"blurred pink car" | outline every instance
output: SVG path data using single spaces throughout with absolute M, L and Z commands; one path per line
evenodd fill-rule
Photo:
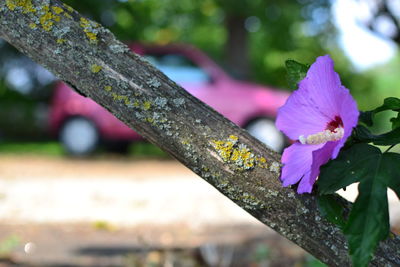
M 187 45 L 157 46 L 147 46 L 135 44 L 130 47 L 134 52 L 142 55 L 170 78 L 179 84 L 190 93 L 210 106 L 238 125 L 245 128 L 254 136 L 275 150 L 280 152 L 284 147 L 287 141 L 275 126 L 274 121 L 278 108 L 283 105 L 288 96 L 287 92 L 276 90 L 272 88 L 250 83 L 234 80 L 209 58 L 199 50 Z M 112 141 L 127 142 L 140 140 L 141 136 L 126 126 L 107 111 L 93 101 L 78 94 L 69 88 L 66 84 L 60 82 L 56 84 L 50 114 L 50 125 L 52 132 L 58 136 L 65 149 L 72 155 L 85 155 L 93 152 L 102 141 Z

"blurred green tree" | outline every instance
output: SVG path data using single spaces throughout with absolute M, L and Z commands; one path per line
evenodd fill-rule
M 199 1 L 189 0 L 175 1 L 171 0 L 119 1 L 106 0 L 101 2 L 94 0 L 81 1 L 73 0 L 64 1 L 82 12 L 89 17 L 105 25 L 122 40 L 164 44 L 176 42 L 190 43 L 200 48 L 222 63 L 228 71 L 236 77 L 250 79 L 280 87 L 287 87 L 283 62 L 291 56 L 302 62 L 312 62 L 316 56 L 327 52 L 326 40 L 331 40 L 336 32 L 329 19 L 330 9 L 330 0 L 308 0 L 273 0 L 269 1 L 253 0 L 240 1 L 230 0 L 209 0 Z
M 205 0 L 201 1 L 189 0 L 176 1 L 172 0 L 101 0 L 88 0 L 84 1 L 72 0 L 63 1 L 78 10 L 86 16 L 99 22 L 109 28 L 118 38 L 127 42 L 155 43 L 160 45 L 179 42 L 188 43 L 200 48 L 216 60 L 235 77 L 248 79 L 276 87 L 288 88 L 284 63 L 286 59 L 291 58 L 304 63 L 314 62 L 316 56 L 329 53 L 335 58 L 336 70 L 342 74 L 344 84 L 349 88 L 356 88 L 362 97 L 366 91 L 365 87 L 370 85 L 370 76 L 355 75 L 350 63 L 340 50 L 335 39 L 336 31 L 330 16 L 331 0 L 272 0 L 268 1 L 256 0 Z M 2 91 L 6 91 L 13 87 L 22 94 L 42 103 L 49 103 L 52 87 L 48 85 L 52 80 L 44 70 L 33 63 L 0 40 L 0 76 L 4 81 Z M 6 101 L 15 103 L 15 99 L 8 98 L 8 94 L 3 94 L 0 100 L 0 104 L 3 108 Z M 21 84 L 13 84 L 12 79 L 16 76 L 30 78 Z M 27 114 L 35 111 L 27 110 Z M 0 124 L 0 128 L 7 129 Z
M 367 4 L 368 8 L 369 15 L 362 19 L 360 19 L 360 23 L 379 36 L 386 39 L 390 39 L 400 46 L 400 6 L 398 0 L 372 0 Z M 366 3 L 362 3 L 362 1 L 358 1 L 360 5 Z

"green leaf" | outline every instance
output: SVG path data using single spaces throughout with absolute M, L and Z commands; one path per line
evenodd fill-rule
M 298 84 L 306 75 L 309 68 L 309 66 L 307 65 L 302 64 L 294 60 L 286 60 L 285 64 L 286 66 L 288 79 L 289 87 L 293 90 L 297 89 Z
M 317 183 L 321 194 L 331 193 L 354 182 L 359 181 L 359 195 L 356 200 L 349 215 L 349 218 L 343 229 L 349 244 L 349 250 L 353 262 L 353 266 L 367 266 L 379 242 L 387 237 L 390 229 L 389 222 L 387 192 L 387 187 L 391 188 L 400 196 L 400 155 L 396 153 L 383 153 L 377 148 L 370 145 L 361 143 L 353 146 L 348 149 L 341 152 L 338 157 L 321 168 L 320 176 Z
M 359 125 L 354 129 L 353 136 L 354 140 L 358 142 L 369 143 L 373 142 L 372 143 L 376 145 L 392 145 L 400 143 L 400 127 L 396 128 L 389 132 L 379 135 L 375 135 L 370 132 L 367 128 L 361 125 Z
M 372 126 L 373 124 L 373 119 L 372 121 L 373 115 L 374 113 L 371 111 L 364 111 L 366 112 L 361 111 L 359 117 L 359 121 L 362 122 L 368 126 Z
M 348 149 L 340 152 L 339 156 L 336 159 L 329 162 L 320 168 L 320 174 L 317 183 L 320 194 L 331 194 L 355 182 L 357 182 L 364 178 L 369 172 L 373 171 L 373 166 L 368 165 L 371 160 L 376 158 L 381 153 L 378 148 L 365 144 L 357 144 L 352 146 Z
M 374 136 L 369 129 L 362 125 L 357 125 L 354 129 L 352 135 L 353 139 L 357 142 L 362 142 L 367 143 L 372 142 L 372 141 L 374 138 Z
M 400 111 L 397 115 L 397 117 L 394 117 L 390 119 L 390 121 L 392 124 L 392 129 L 399 128 L 400 128 Z
M 397 128 L 393 130 L 384 134 L 379 135 L 375 135 L 372 141 L 374 145 L 392 145 L 400 143 L 400 128 Z
M 387 186 L 391 188 L 396 194 L 399 199 L 400 199 L 400 167 L 399 169 L 400 163 L 400 154 L 396 153 L 388 152 L 387 153 L 383 153 L 382 166 L 382 172 L 384 172 L 384 176 L 387 180 L 386 181 Z
M 384 104 L 381 106 L 376 108 L 373 112 L 376 113 L 387 110 L 400 111 L 400 99 L 398 98 L 393 97 L 389 97 L 385 99 L 384 100 Z
M 379 242 L 387 237 L 390 229 L 387 196 L 387 189 L 385 185 L 382 181 L 378 171 L 371 174 L 369 178 L 359 184 L 359 191 L 360 193 L 355 202 L 350 213 L 348 222 L 344 229 L 344 233 L 349 243 L 349 250 L 354 267 L 366 267 L 371 259 L 374 252 Z
M 389 97 L 385 99 L 384 100 L 384 104 L 372 110 L 363 112 L 360 113 L 359 120 L 364 123 L 368 126 L 372 126 L 373 124 L 373 119 L 375 114 L 380 112 L 382 111 L 391 110 L 395 111 L 400 112 L 400 99 L 398 98 L 393 97 Z
M 345 221 L 343 217 L 344 207 L 337 201 L 337 197 L 331 194 L 327 195 L 317 196 L 317 204 L 322 216 L 332 223 L 336 224 L 337 225 L 338 225 L 342 230 L 345 225 Z

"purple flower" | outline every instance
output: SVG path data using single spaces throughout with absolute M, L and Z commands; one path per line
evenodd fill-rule
M 297 193 L 310 193 L 319 173 L 320 166 L 324 164 L 330 159 L 336 158 L 347 138 L 351 135 L 352 129 L 357 123 L 359 114 L 356 103 L 348 91 L 341 83 L 339 76 L 334 70 L 334 64 L 330 56 L 326 55 L 317 58 L 316 62 L 312 64 L 305 77 L 299 84 L 299 89 L 293 92 L 284 105 L 279 109 L 276 123 L 277 127 L 291 139 L 297 141 L 284 150 L 282 157 L 283 167 L 281 177 L 284 186 L 292 185 L 299 182 Z

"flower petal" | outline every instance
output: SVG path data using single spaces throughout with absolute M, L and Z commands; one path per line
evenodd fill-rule
M 304 145 L 297 142 L 285 150 L 282 157 L 283 166 L 281 178 L 284 186 L 295 184 L 299 182 L 298 189 L 298 193 L 310 193 L 319 174 L 321 165 L 325 164 L 330 158 L 336 158 L 341 148 L 357 123 L 359 114 L 356 103 L 350 94 L 348 89 L 341 85 L 340 77 L 334 70 L 334 65 L 332 59 L 327 55 L 318 58 L 308 71 L 306 76 L 299 84 L 299 88 L 289 97 L 284 106 L 279 109 L 276 123 L 277 127 L 293 140 L 297 140 L 301 135 L 306 136 L 316 134 L 328 129 L 337 122 L 339 117 L 343 124 L 344 134 L 340 140 L 317 145 Z
M 316 150 L 312 152 L 312 158 L 311 171 L 301 179 L 297 191 L 299 194 L 306 193 L 311 193 L 314 184 L 320 172 L 320 167 L 324 164 L 328 162 L 331 157 L 332 153 L 337 146 L 339 141 L 333 142 L 327 142 L 323 147 Z
M 313 104 L 308 96 L 308 93 L 303 90 L 295 90 L 289 97 L 284 105 L 279 109 L 276 121 L 276 125 L 278 129 L 285 133 L 289 138 L 293 140 L 297 140 L 300 135 L 310 135 L 324 130 L 326 126 L 330 119 L 326 117 L 321 113 L 319 112 L 318 107 Z
M 334 70 L 334 63 L 328 54 L 317 58 L 315 63 L 311 65 L 311 66 L 307 73 L 306 77 L 299 84 L 299 90 L 303 91 L 308 94 L 308 97 L 312 99 L 310 101 L 324 117 L 330 118 L 328 122 L 334 119 L 338 114 L 342 105 L 342 96 L 347 89 L 341 85 L 341 82 L 338 74 Z
M 281 179 L 284 187 L 295 184 L 306 175 L 310 173 L 312 164 L 313 157 L 312 152 L 322 147 L 324 145 L 303 145 L 297 142 L 284 150 L 281 161 L 284 165 L 282 169 Z
M 349 90 L 345 88 L 344 89 L 341 98 L 342 98 L 342 102 L 339 113 L 343 123 L 344 127 L 344 133 L 343 137 L 339 142 L 332 153 L 332 159 L 336 158 L 340 150 L 343 146 L 347 139 L 351 134 L 352 133 L 352 129 L 356 126 L 358 121 L 359 113 L 356 102 L 350 94 Z
M 297 140 L 300 135 L 311 135 L 322 131 L 326 129 L 328 123 L 334 120 L 336 116 L 340 116 L 340 113 L 343 102 L 343 97 L 349 95 L 348 90 L 342 86 L 339 76 L 334 70 L 334 65 L 332 60 L 327 54 L 326 56 L 318 57 L 315 63 L 311 65 L 306 76 L 299 84 L 299 89 L 295 91 L 288 99 L 284 106 L 279 109 L 276 123 L 277 127 L 293 140 Z

